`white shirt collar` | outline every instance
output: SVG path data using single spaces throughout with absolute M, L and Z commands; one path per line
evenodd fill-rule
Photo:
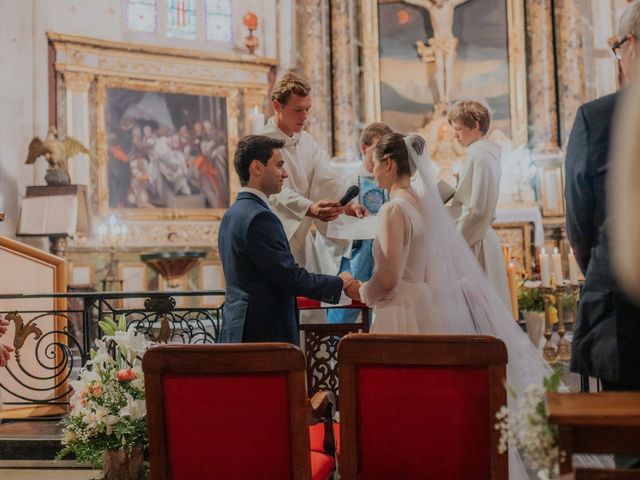
M 270 208 L 269 200 L 267 195 L 263 192 L 257 189 L 245 186 L 240 188 L 238 192 L 240 193 L 244 192 L 251 193 L 257 196 L 266 203 L 269 208 Z
M 267 124 L 263 130 L 267 133 L 271 130 L 277 134 L 277 137 L 285 142 L 285 147 L 296 146 L 300 140 L 301 133 L 295 133 L 291 136 L 288 135 L 276 126 L 275 117 L 270 117 Z

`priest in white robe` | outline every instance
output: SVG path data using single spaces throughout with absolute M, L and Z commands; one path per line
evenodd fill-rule
M 288 175 L 281 193 L 270 197 L 270 203 L 274 211 L 282 221 L 294 257 L 298 264 L 313 272 L 321 272 L 320 264 L 339 262 L 347 241 L 333 249 L 317 250 L 310 229 L 314 221 L 320 234 L 326 234 L 326 222 L 336 219 L 341 214 L 362 215 L 362 207 L 350 204 L 345 208 L 340 205 L 339 200 L 344 194 L 348 186 L 338 171 L 331 166 L 329 156 L 308 132 L 303 130 L 311 104 L 310 86 L 303 78 L 293 73 L 287 73 L 277 82 L 272 91 L 272 98 L 275 114 L 260 133 L 269 137 L 283 140 L 285 144 L 282 153 Z M 329 257 L 324 260 L 321 256 Z
M 490 126 L 490 114 L 488 108 L 480 102 L 472 101 L 462 101 L 454 105 L 448 116 L 458 140 L 467 150 L 467 159 L 460 176 L 457 190 L 452 199 L 450 210 L 459 230 L 474 253 L 492 285 L 509 310 L 511 310 L 511 303 L 501 246 L 497 235 L 491 227 L 495 220 L 495 211 L 499 195 L 499 186 L 501 174 L 501 149 L 499 145 L 485 138 Z

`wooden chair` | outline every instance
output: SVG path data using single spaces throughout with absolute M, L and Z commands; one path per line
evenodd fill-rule
M 560 460 L 560 474 L 567 474 L 572 471 L 572 453 L 608 454 L 635 454 L 640 456 L 640 393 L 630 392 L 572 393 L 558 393 L 548 392 L 545 397 L 545 407 L 549 422 L 558 426 L 558 436 L 559 448 L 562 453 Z M 575 480 L 640 479 L 640 470 L 580 468 L 576 468 L 575 473 Z
M 335 461 L 332 456 L 310 451 L 309 420 L 308 404 L 305 386 L 305 357 L 296 346 L 282 343 L 261 343 L 256 344 L 200 345 L 164 345 L 152 348 L 145 353 L 143 360 L 146 392 L 151 478 L 179 480 L 280 478 L 285 479 L 327 479 L 335 469 Z
M 338 347 L 340 391 L 340 434 L 342 443 L 339 466 L 341 480 L 368 480 L 398 478 L 405 480 L 431 478 L 442 480 L 466 479 L 483 480 L 508 480 L 508 455 L 498 453 L 499 432 L 494 428 L 497 412 L 506 402 L 505 382 L 507 353 L 504 343 L 496 338 L 484 336 L 450 336 L 351 334 L 342 339 Z

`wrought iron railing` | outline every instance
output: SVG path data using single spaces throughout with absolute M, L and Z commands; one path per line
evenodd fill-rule
M 95 339 L 101 336 L 98 323 L 106 317 L 118 318 L 124 314 L 129 329 L 133 329 L 156 342 L 195 344 L 215 343 L 219 337 L 222 320 L 224 290 L 211 291 L 169 292 L 81 292 L 58 294 L 0 295 L 0 315 L 14 325 L 0 341 L 15 348 L 15 356 L 5 369 L 0 370 L 0 392 L 8 409 L 35 406 L 58 406 L 60 410 L 65 410 L 72 392 L 69 382 L 76 379 L 80 368 L 87 360 Z M 307 359 L 309 393 L 313 394 L 320 389 L 330 389 L 337 393 L 337 343 L 342 336 L 352 331 L 368 331 L 368 310 L 363 307 L 362 323 L 336 325 L 320 324 L 305 324 L 300 327 Z M 63 308 L 24 309 L 20 307 L 39 304 L 63 306 Z

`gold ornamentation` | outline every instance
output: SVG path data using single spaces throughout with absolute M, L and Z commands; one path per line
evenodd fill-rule
M 36 319 L 35 318 L 24 324 L 23 318 L 17 312 L 13 312 L 5 315 L 5 319 L 10 322 L 13 321 L 15 324 L 15 328 L 13 346 L 15 349 L 15 357 L 17 362 L 20 363 L 21 353 L 20 351 L 24 344 L 30 334 L 34 334 L 34 340 L 38 340 L 43 334 L 42 330 L 34 323 Z
M 68 169 L 68 160 L 76 155 L 80 153 L 84 153 L 94 158 L 96 157 L 79 141 L 67 135 L 64 139 L 58 139 L 56 127 L 50 127 L 44 142 L 38 137 L 34 137 L 29 145 L 28 154 L 25 164 L 33 164 L 40 156 L 44 156 L 49 165 L 45 178 L 47 185 L 68 185 L 71 183 Z

